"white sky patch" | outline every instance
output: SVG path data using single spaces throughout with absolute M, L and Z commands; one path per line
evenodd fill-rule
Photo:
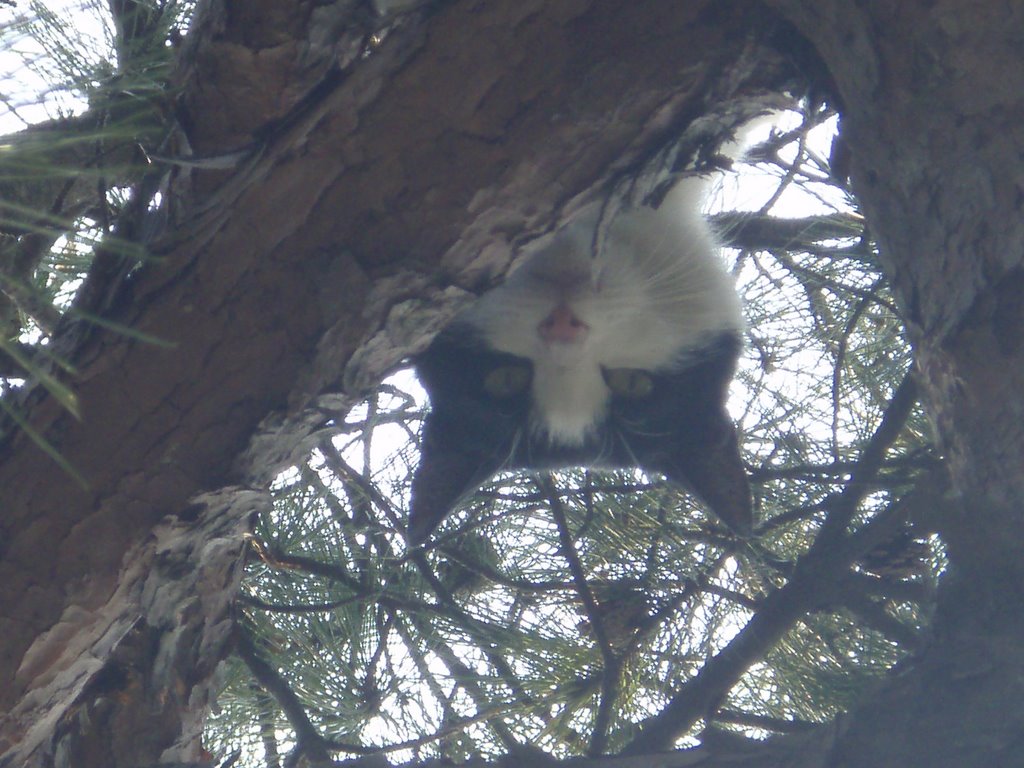
M 68 87 L 76 69 L 84 85 L 88 82 L 88 69 L 99 72 L 103 62 L 113 62 L 113 38 L 109 11 L 100 0 L 49 0 L 29 5 L 19 2 L 16 8 L 0 7 L 0 84 L 3 88 L 3 103 L 0 107 L 0 133 L 6 134 L 48 119 L 81 113 L 88 107 L 84 91 L 73 92 Z M 49 13 L 60 24 L 64 24 L 64 34 L 75 36 L 70 40 L 63 40 L 60 33 L 54 33 L 41 41 L 28 33 L 25 18 L 34 16 L 37 10 Z

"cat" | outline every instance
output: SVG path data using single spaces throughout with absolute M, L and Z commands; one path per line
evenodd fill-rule
M 599 468 L 637 467 L 660 474 L 694 493 L 736 533 L 747 536 L 752 526 L 751 496 L 733 425 L 724 405 L 740 352 L 743 324 L 739 299 L 696 200 L 671 194 L 657 211 L 643 206 L 620 214 L 604 227 L 594 206 L 534 250 L 508 278 L 455 318 L 413 362 L 432 405 L 423 425 L 420 462 L 413 479 L 407 537 L 411 545 L 421 545 L 456 505 L 498 471 L 583 466 Z

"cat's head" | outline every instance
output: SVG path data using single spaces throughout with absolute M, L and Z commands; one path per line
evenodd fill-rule
M 660 472 L 698 492 L 736 530 L 750 528 L 749 492 L 736 445 L 735 430 L 723 407 L 739 348 L 739 311 L 734 289 L 699 221 L 682 233 L 651 212 L 638 212 L 609 227 L 603 249 L 595 246 L 593 218 L 565 229 L 526 259 L 504 284 L 486 294 L 458 318 L 415 362 L 433 408 L 424 425 L 421 464 L 414 478 L 410 538 L 420 542 L 464 495 L 502 468 L 535 468 L 571 465 L 636 466 Z M 730 481 L 740 483 L 734 499 L 723 486 Z M 707 464 L 727 463 L 725 470 Z

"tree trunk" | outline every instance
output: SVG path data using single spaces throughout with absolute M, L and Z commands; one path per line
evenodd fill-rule
M 65 331 L 83 417 L 78 423 L 45 397 L 29 399 L 31 418 L 87 483 L 62 472 L 24 436 L 7 443 L 0 458 L 3 518 L 0 540 L 0 765 L 130 766 L 199 758 L 198 736 L 218 661 L 230 650 L 230 610 L 247 518 L 269 502 L 262 489 L 275 471 L 303 454 L 328 413 L 339 413 L 405 355 L 421 347 L 466 298 L 503 274 L 516 236 L 553 226 L 563 211 L 641 171 L 687 163 L 709 136 L 724 133 L 800 76 L 835 87 L 844 107 L 844 134 L 853 152 L 852 174 L 911 328 L 929 405 L 950 465 L 959 511 L 938 520 L 955 568 L 936 619 L 935 641 L 918 662 L 815 748 L 793 747 L 806 765 L 1009 765 L 1024 725 L 1021 612 L 1018 599 L 1024 372 L 1020 195 L 1024 65 L 1018 57 L 1022 12 L 1011 3 L 907 0 L 901 4 L 771 0 L 780 17 L 752 2 L 537 0 L 433 3 L 379 18 L 364 3 L 291 0 L 208 1 L 182 51 L 179 146 L 230 170 L 179 169 L 167 190 L 168 227 L 149 247 L 159 258 L 110 289 L 109 318 L 167 343 L 68 325 Z M 822 55 L 819 61 L 782 16 L 795 23 Z
M 921 521 L 938 529 L 949 549 L 951 566 L 935 619 L 933 644 L 911 670 L 856 714 L 833 763 L 844 766 L 1019 766 L 1024 726 L 1024 615 L 1017 585 L 1023 583 L 1024 497 L 1024 220 L 1021 215 L 1024 159 L 1024 62 L 1019 55 L 1024 8 L 1012 3 L 958 1 L 860 4 L 774 0 L 771 4 L 793 20 L 813 40 L 833 77 L 844 106 L 843 132 L 852 152 L 851 177 L 881 248 L 881 255 L 908 324 L 928 405 L 955 489 L 947 513 Z

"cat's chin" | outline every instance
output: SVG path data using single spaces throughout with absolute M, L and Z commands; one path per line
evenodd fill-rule
M 582 446 L 595 432 L 606 416 L 610 393 L 603 379 L 600 366 L 577 349 L 570 357 L 574 358 L 572 364 L 557 365 L 548 360 L 536 360 L 532 390 L 533 398 L 533 411 L 531 419 L 535 433 L 544 435 L 551 444 L 569 447 Z M 568 357 L 562 360 L 568 363 Z
M 585 347 L 577 343 L 556 343 L 545 343 L 539 356 L 534 357 L 535 364 L 557 371 L 558 375 L 572 377 L 572 370 L 588 364 L 590 358 Z
M 539 415 L 533 426 L 534 438 L 552 448 L 576 449 L 581 448 L 593 439 L 599 433 L 598 425 L 594 420 L 582 421 L 576 421 L 560 418 L 553 420 L 540 419 Z

